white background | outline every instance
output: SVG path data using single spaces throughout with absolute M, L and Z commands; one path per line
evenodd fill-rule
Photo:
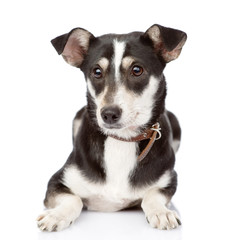
M 121 1 L 81 1 L 43 1 L 8 0 L 0 2 L 0 150 L 0 208 L 0 239 L 41 239 L 150 239 L 226 239 L 226 184 L 227 180 L 226 165 L 226 138 L 227 130 L 226 103 L 227 99 L 226 88 L 227 22 L 225 1 L 155 1 L 133 0 Z M 188 34 L 188 39 L 179 59 L 169 64 L 165 70 L 168 86 L 167 107 L 177 115 L 181 123 L 183 133 L 182 144 L 177 157 L 176 167 L 179 177 L 179 186 L 173 201 L 181 215 L 183 227 L 170 232 L 154 230 L 149 227 L 141 211 L 131 211 L 112 213 L 83 212 L 80 218 L 71 228 L 59 233 L 42 233 L 37 229 L 35 219 L 43 209 L 42 202 L 50 176 L 64 164 L 72 148 L 71 139 L 71 123 L 76 111 L 86 103 L 85 93 L 86 88 L 82 73 L 78 69 L 68 66 L 49 43 L 51 39 L 69 31 L 75 27 L 82 27 L 90 31 L 96 36 L 108 33 L 125 33 L 133 31 L 144 31 L 155 23 L 183 30 Z

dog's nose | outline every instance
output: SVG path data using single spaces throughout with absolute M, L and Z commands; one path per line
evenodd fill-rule
M 116 123 L 120 119 L 122 111 L 119 107 L 115 106 L 108 106 L 110 107 L 105 107 L 101 109 L 101 116 L 104 122 L 108 124 L 112 124 Z

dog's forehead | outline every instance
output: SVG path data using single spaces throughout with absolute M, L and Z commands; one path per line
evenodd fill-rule
M 123 55 L 128 53 L 129 49 L 134 45 L 139 43 L 139 39 L 142 33 L 136 32 L 133 33 L 127 34 L 107 34 L 96 38 L 92 43 L 89 50 L 89 57 L 90 63 L 97 62 L 101 58 L 105 57 L 106 59 L 111 60 L 114 56 L 116 53 L 116 49 L 119 53 L 120 48 L 116 48 L 117 42 L 119 46 L 120 45 L 124 44 L 124 48 L 121 48 L 122 52 L 123 50 Z
M 123 34 L 106 34 L 101 36 L 97 38 L 100 42 L 108 44 L 108 43 L 111 44 L 116 40 L 120 42 L 126 42 L 128 43 L 138 41 L 143 34 L 142 32 L 131 32 L 133 33 Z
M 144 34 L 141 32 L 134 32 L 127 34 L 107 34 L 96 38 L 92 43 L 89 49 L 88 56 L 86 63 L 88 67 L 92 67 L 97 64 L 103 67 L 99 62 L 104 63 L 104 70 L 108 65 L 114 70 L 120 66 L 118 65 L 125 67 L 129 66 L 132 61 L 140 63 L 146 66 L 146 64 L 150 68 L 155 65 L 155 68 L 151 70 L 154 75 L 159 75 L 162 70 L 162 66 L 158 67 L 160 64 L 150 42 L 149 43 L 145 41 L 140 37 Z

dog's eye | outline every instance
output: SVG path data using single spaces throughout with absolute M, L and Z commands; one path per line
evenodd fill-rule
M 93 71 L 93 76 L 98 79 L 100 79 L 102 76 L 102 70 L 99 68 L 95 68 Z
M 131 72 L 132 74 L 133 75 L 137 77 L 140 76 L 143 72 L 143 68 L 139 66 L 135 65 L 135 67 L 134 65 Z

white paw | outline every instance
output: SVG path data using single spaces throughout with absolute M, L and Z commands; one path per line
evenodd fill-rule
M 181 223 L 179 218 L 176 212 L 166 209 L 165 210 L 157 211 L 155 211 L 146 216 L 147 220 L 149 223 L 153 228 L 157 228 L 161 230 L 169 230 L 177 228 Z
M 66 228 L 72 224 L 75 219 L 71 216 L 64 216 L 64 214 L 63 214 L 55 208 L 53 209 L 47 210 L 37 218 L 37 224 L 41 231 L 60 231 Z

